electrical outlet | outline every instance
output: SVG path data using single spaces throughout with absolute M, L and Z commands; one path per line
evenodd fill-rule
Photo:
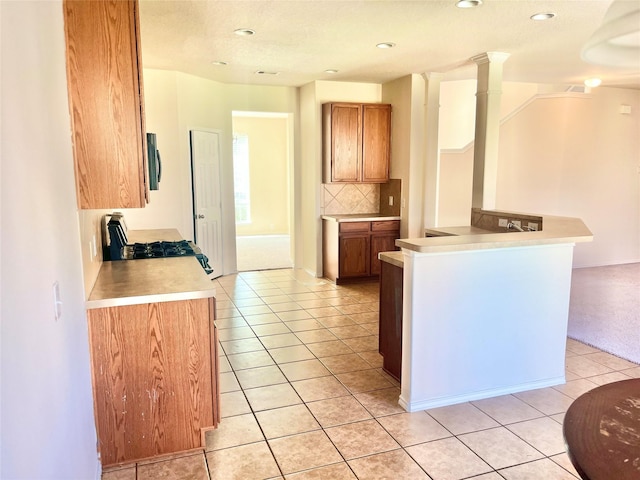
M 500 218 L 498 222 L 498 226 L 506 228 L 508 224 L 508 220 L 506 219 Z
M 394 202 L 394 198 L 393 196 L 389 196 L 388 198 L 389 204 L 389 206 L 393 206 Z
M 529 230 L 532 231 L 537 231 L 538 229 L 538 224 L 533 222 L 529 222 L 528 225 Z
M 53 285 L 53 292 L 54 312 L 55 320 L 58 321 L 62 314 L 62 303 L 60 295 L 60 291 L 59 282 L 55 281 Z

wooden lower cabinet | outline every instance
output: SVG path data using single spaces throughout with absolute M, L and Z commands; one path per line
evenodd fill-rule
M 359 280 L 377 278 L 380 273 L 380 262 L 377 255 L 381 252 L 396 250 L 395 240 L 399 238 L 399 227 L 401 223 L 397 220 L 373 221 L 336 222 L 332 220 L 323 220 L 323 276 L 337 283 Z
M 379 352 L 383 357 L 383 370 L 399 381 L 401 380 L 402 352 L 403 272 L 403 268 L 397 266 L 387 262 L 381 262 L 379 310 Z
M 215 300 L 210 298 L 92 309 L 88 311 L 88 315 L 95 411 L 99 450 L 103 466 L 196 448 L 203 446 L 203 429 L 215 427 L 219 420 L 218 359 L 217 332 L 215 326 Z

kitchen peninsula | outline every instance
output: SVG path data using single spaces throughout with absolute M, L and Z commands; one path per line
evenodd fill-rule
M 563 217 L 542 216 L 542 231 L 504 232 L 471 226 L 442 229 L 437 237 L 396 240 L 396 245 L 402 248 L 403 285 L 401 393 L 399 403 L 409 412 L 565 383 L 565 351 L 574 243 L 592 241 L 592 234 L 580 219 Z M 381 259 L 398 265 L 398 261 L 382 254 Z
M 189 256 L 103 262 L 95 284 L 86 303 L 89 329 L 96 425 L 99 449 L 103 466 L 138 460 L 148 457 L 202 447 L 205 429 L 215 428 L 219 420 L 219 411 L 217 334 L 215 324 L 215 289 L 195 256 Z M 150 231 L 128 231 L 131 241 L 181 240 L 177 230 L 154 230 Z

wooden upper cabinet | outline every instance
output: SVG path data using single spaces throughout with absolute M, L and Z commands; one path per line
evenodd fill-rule
M 137 0 L 107 0 L 99 1 L 65 0 L 63 4 L 67 58 L 67 79 L 71 118 L 77 194 L 79 207 L 83 209 L 102 209 L 144 207 L 147 201 L 146 162 L 146 134 L 144 122 L 144 105 L 139 33 L 139 14 Z
M 324 183 L 382 183 L 389 180 L 391 105 L 385 104 L 329 103 L 323 105 L 323 145 Z

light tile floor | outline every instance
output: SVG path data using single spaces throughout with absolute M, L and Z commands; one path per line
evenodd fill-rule
M 220 371 L 222 421 L 218 429 L 207 434 L 204 449 L 104 471 L 103 480 L 177 479 L 181 480 L 332 479 L 535 480 L 574 480 L 578 477 L 565 452 L 561 429 L 564 414 L 574 398 L 601 384 L 640 376 L 640 366 L 572 340 L 567 341 L 566 384 L 558 386 L 407 414 L 398 406 L 399 384 L 381 370 L 382 358 L 378 353 L 378 283 L 338 286 L 290 269 L 242 273 L 215 279 L 217 290 L 217 321 L 221 346 Z

